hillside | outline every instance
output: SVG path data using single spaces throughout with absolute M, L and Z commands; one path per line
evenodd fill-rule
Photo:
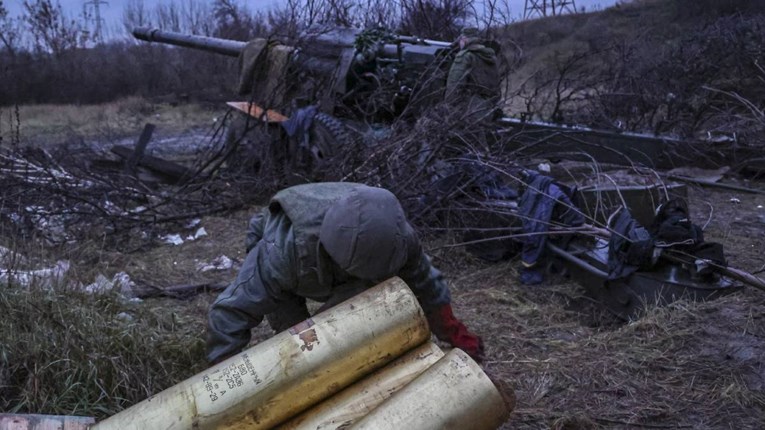
M 742 0 L 726 2 L 708 1 L 663 1 L 641 0 L 618 5 L 600 12 L 563 16 L 522 22 L 509 26 L 500 37 L 508 40 L 505 52 L 512 66 L 508 78 L 507 94 L 512 100 L 507 112 L 606 128 L 675 134 L 682 136 L 704 135 L 708 132 L 737 133 L 745 140 L 761 140 L 763 129 L 749 120 L 757 115 L 745 101 L 751 101 L 754 107 L 763 105 L 765 98 L 763 59 L 765 12 L 758 1 Z

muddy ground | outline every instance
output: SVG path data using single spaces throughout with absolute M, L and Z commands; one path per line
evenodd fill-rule
M 448 276 L 456 314 L 485 340 L 487 357 L 483 364 L 486 371 L 514 387 L 518 404 L 505 428 L 759 428 L 765 420 L 765 292 L 753 288 L 706 303 L 679 302 L 663 309 L 650 305 L 642 317 L 629 323 L 617 319 L 587 298 L 580 286 L 565 279 L 553 277 L 537 287 L 518 283 L 518 260 L 492 264 L 478 260 L 460 248 L 441 248 L 450 238 L 431 238 L 425 243 L 432 251 L 435 264 Z M 161 286 L 230 281 L 243 257 L 244 228 L 256 206 L 238 212 L 202 218 L 201 223 L 209 235 L 180 245 L 163 245 L 145 252 L 128 255 L 114 255 L 113 269 L 123 268 L 137 281 Z M 765 195 L 688 187 L 694 222 L 705 227 L 706 240 L 722 242 L 731 265 L 749 271 L 762 270 L 765 263 Z M 168 299 L 146 300 L 147 305 L 163 304 L 178 312 L 191 314 L 202 328 L 206 307 L 216 295 L 207 294 L 185 301 Z M 198 272 L 198 265 L 225 254 L 236 263 L 231 270 Z M 264 323 L 255 332 L 254 343 L 273 334 Z M 764 188 L 762 183 L 746 183 L 750 186 Z

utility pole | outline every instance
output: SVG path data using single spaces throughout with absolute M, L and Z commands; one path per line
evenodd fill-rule
M 103 26 L 104 20 L 101 15 L 100 5 L 108 5 L 108 2 L 103 0 L 89 0 L 84 2 L 83 7 L 84 15 L 92 24 L 92 28 L 91 39 L 95 44 L 103 42 Z
M 576 12 L 575 0 L 525 0 L 524 19 L 534 18 L 534 16 L 543 17 L 560 15 L 566 12 L 572 13 Z

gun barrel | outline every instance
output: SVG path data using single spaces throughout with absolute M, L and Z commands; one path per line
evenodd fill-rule
M 133 34 L 135 38 L 149 42 L 156 42 L 179 46 L 201 50 L 234 57 L 237 57 L 244 48 L 246 44 L 246 42 L 202 36 L 185 34 L 142 27 L 138 27 L 133 30 Z
M 418 45 L 422 45 L 433 46 L 444 48 L 448 48 L 453 46 L 453 42 L 449 42 L 436 40 L 419 38 L 414 36 L 397 36 L 397 41 L 407 43 Z

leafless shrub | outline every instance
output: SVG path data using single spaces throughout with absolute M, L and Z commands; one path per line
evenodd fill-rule
M 42 52 L 49 52 L 57 56 L 68 50 L 83 46 L 86 40 L 83 35 L 82 28 L 78 22 L 65 16 L 59 2 L 54 4 L 51 0 L 36 0 L 34 1 L 24 1 L 25 18 L 28 24 L 28 28 L 32 35 L 34 46 Z
M 732 115 L 741 114 L 743 107 L 721 93 L 710 93 L 705 87 L 748 93 L 747 98 L 756 100 L 762 97 L 759 84 L 754 78 L 759 72 L 755 62 L 762 57 L 763 35 L 763 16 L 758 14 L 747 18 L 734 15 L 715 18 L 712 22 L 692 26 L 678 39 L 657 39 L 651 33 L 614 39 L 606 43 L 597 40 L 594 35 L 580 35 L 588 45 L 568 43 L 569 50 L 556 53 L 543 61 L 511 97 L 523 101 L 526 116 L 598 127 L 676 135 L 686 137 L 698 136 L 700 131 L 730 130 Z
M 0 1 L 0 43 L 2 43 L 2 48 L 9 53 L 11 57 L 15 57 L 16 53 L 22 48 L 22 38 L 23 34 L 22 27 L 21 19 L 10 17 L 7 10 Z
M 414 34 L 436 39 L 449 41 L 454 40 L 465 20 L 470 17 L 472 1 L 467 0 L 402 0 L 400 4 L 402 15 L 400 29 L 404 34 Z

